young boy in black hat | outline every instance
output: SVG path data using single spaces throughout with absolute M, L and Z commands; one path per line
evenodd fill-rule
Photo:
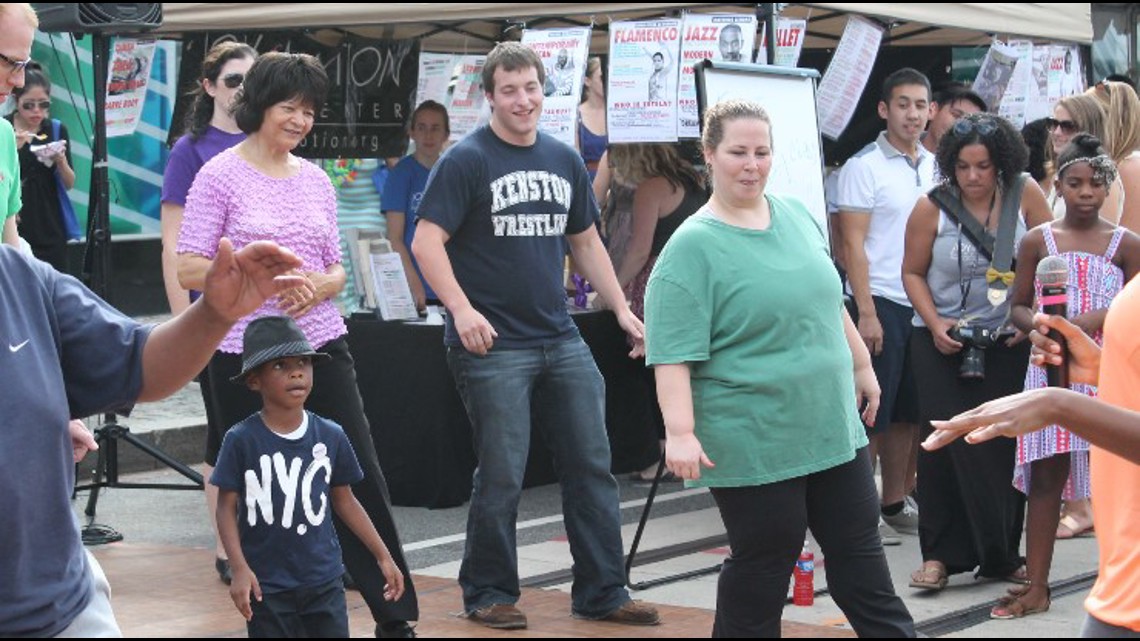
M 231 380 L 261 394 L 264 408 L 227 431 L 210 482 L 220 487 L 217 523 L 233 572 L 230 595 L 246 620 L 249 637 L 349 637 L 348 618 L 342 578 L 344 569 L 330 509 L 370 548 L 386 578 L 385 599 L 397 600 L 404 591 L 403 576 L 350 487 L 364 476 L 342 427 L 303 409 L 312 387 L 313 359 L 328 357 L 314 350 L 292 318 L 276 316 L 256 319 L 245 330 L 241 373 Z

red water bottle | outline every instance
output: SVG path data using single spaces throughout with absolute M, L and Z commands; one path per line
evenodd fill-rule
M 794 571 L 793 603 L 798 606 L 811 606 L 814 602 L 814 555 L 810 547 L 810 542 L 805 540 L 804 546 L 796 563 Z

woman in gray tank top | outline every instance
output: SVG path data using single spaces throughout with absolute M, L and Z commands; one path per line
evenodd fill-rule
M 936 160 L 945 184 L 920 199 L 908 221 L 903 269 L 904 286 L 916 314 L 909 352 L 918 389 L 920 424 L 924 436 L 931 431 L 929 420 L 947 418 L 981 403 L 1022 389 L 1028 357 L 1028 343 L 1008 325 L 1015 244 L 1028 228 L 1053 220 L 1043 193 L 1035 181 L 1020 179 L 1029 154 L 1017 131 L 1004 119 L 988 114 L 976 114 L 958 120 L 940 142 Z M 911 588 L 941 590 L 951 574 L 973 571 L 979 576 L 1024 581 L 1025 572 L 1019 548 L 1024 512 L 1024 497 L 1011 486 L 1015 445 L 1012 441 L 989 444 L 987 451 L 963 443 L 933 452 L 918 451 L 919 535 L 924 564 L 911 576 Z M 992 249 L 978 248 L 988 234 Z

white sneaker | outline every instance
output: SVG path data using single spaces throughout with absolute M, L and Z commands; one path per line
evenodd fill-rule
M 901 545 L 902 541 L 899 535 L 884 519 L 880 514 L 878 529 L 882 545 L 889 546 Z
M 918 531 L 919 513 L 916 507 L 912 506 L 910 502 L 904 500 L 903 508 L 896 515 L 882 515 L 882 519 L 894 529 L 895 531 L 910 535 L 917 535 Z

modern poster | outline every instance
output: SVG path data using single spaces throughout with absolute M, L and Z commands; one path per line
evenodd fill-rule
M 564 29 L 524 30 L 521 42 L 536 52 L 542 61 L 545 69 L 544 101 L 539 123 L 540 130 L 572 146 L 576 144 L 577 107 L 581 101 L 582 88 L 589 49 L 591 29 L 585 27 Z

